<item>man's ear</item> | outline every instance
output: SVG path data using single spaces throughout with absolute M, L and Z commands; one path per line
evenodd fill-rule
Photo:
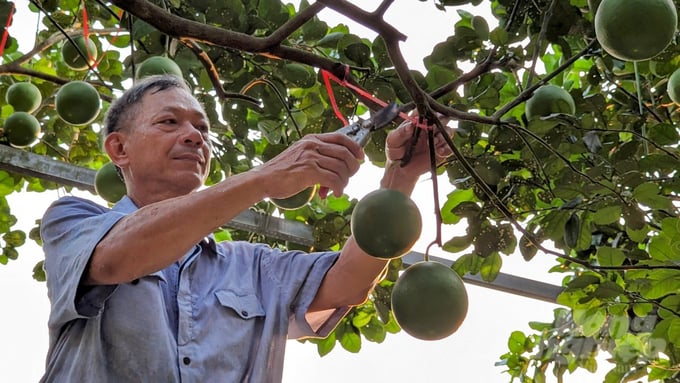
M 110 159 L 113 163 L 120 167 L 126 165 L 128 158 L 125 146 L 125 142 L 126 136 L 118 132 L 113 132 L 106 137 L 104 141 L 104 148 Z

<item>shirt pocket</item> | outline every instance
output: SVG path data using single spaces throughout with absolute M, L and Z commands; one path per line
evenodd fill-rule
M 230 309 L 243 319 L 250 319 L 265 316 L 265 312 L 263 307 L 257 296 L 255 294 L 241 293 L 230 290 L 217 290 L 215 293 L 219 303 L 224 307 Z

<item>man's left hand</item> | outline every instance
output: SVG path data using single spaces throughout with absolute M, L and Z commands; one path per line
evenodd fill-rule
M 408 177 L 417 177 L 430 170 L 430 153 L 428 141 L 428 133 L 426 130 L 416 126 L 412 121 L 405 121 L 396 129 L 389 133 L 386 139 L 386 153 L 387 159 L 386 168 L 396 166 L 401 167 L 400 172 L 401 176 Z M 442 134 L 434 123 L 426 127 L 434 130 L 436 164 L 439 165 L 452 153 L 451 149 Z M 417 141 L 413 145 L 415 129 L 421 129 L 418 135 Z M 445 126 L 444 127 L 448 135 L 452 134 L 452 128 Z

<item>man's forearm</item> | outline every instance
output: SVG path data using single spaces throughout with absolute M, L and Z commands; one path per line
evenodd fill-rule
M 203 238 L 214 230 L 263 198 L 262 183 L 257 172 L 249 172 L 233 176 L 219 184 L 197 192 L 151 204 L 143 207 L 118 222 L 96 247 L 91 259 L 87 274 L 84 280 L 89 284 L 115 284 L 129 281 L 165 268 L 180 258 Z

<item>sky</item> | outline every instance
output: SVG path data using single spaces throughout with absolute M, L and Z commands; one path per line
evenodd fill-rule
M 468 284 L 469 308 L 467 317 L 456 333 L 441 341 L 420 341 L 402 332 L 389 335 L 381 345 L 363 340 L 362 350 L 357 355 L 346 351 L 339 345 L 327 356 L 319 358 L 315 345 L 292 340 L 287 343 L 283 383 L 325 382 L 330 383 L 394 381 L 490 383 L 510 381 L 509 375 L 501 373 L 504 368 L 493 366 L 507 350 L 507 339 L 513 330 L 529 332 L 528 321 L 550 321 L 556 305 Z M 42 250 L 29 240 L 20 250 L 20 258 L 0 267 L 0 382 L 37 382 L 42 375 L 47 347 L 47 321 L 49 306 L 44 283 L 34 281 L 31 276 L 33 266 L 43 258 Z M 401 45 L 412 69 L 422 69 L 422 58 L 429 54 L 433 45 L 451 35 L 458 16 L 454 10 L 438 11 L 433 1 L 399 0 L 392 5 L 385 18 L 410 38 Z M 65 193 L 61 191 L 13 194 L 9 199 L 20 228 L 28 232 L 50 203 Z M 563 276 L 546 272 L 556 262 L 550 255 L 540 254 L 527 263 L 518 255 L 503 257 L 503 272 L 559 285 Z M 412 195 L 423 215 L 423 237 L 412 249 L 424 253 L 426 245 L 434 239 L 433 191 L 430 181 L 424 176 Z M 352 197 L 359 198 L 377 187 L 382 170 L 366 164 L 353 178 L 345 192 Z M 341 22 L 348 24 L 352 32 L 371 38 L 375 35 L 330 10 L 324 10 L 320 17 L 331 25 Z M 599 382 L 608 368 L 604 366 L 597 374 L 582 372 L 565 375 L 564 383 Z M 15 17 L 12 33 L 23 27 L 32 28 L 36 25 L 20 14 Z M 370 11 L 380 2 L 373 0 L 354 1 Z M 444 227 L 444 239 L 465 229 L 460 227 Z M 486 10 L 479 7 L 467 9 L 492 21 Z M 451 185 L 440 181 L 440 199 L 451 190 Z M 454 259 L 456 255 L 435 250 L 432 255 Z M 74 194 L 101 201 L 98 197 L 85 191 Z M 24 9 L 26 0 L 16 1 L 19 12 Z M 555 378 L 549 376 L 547 382 L 556 382 Z M 25 51 L 30 47 L 20 44 Z

